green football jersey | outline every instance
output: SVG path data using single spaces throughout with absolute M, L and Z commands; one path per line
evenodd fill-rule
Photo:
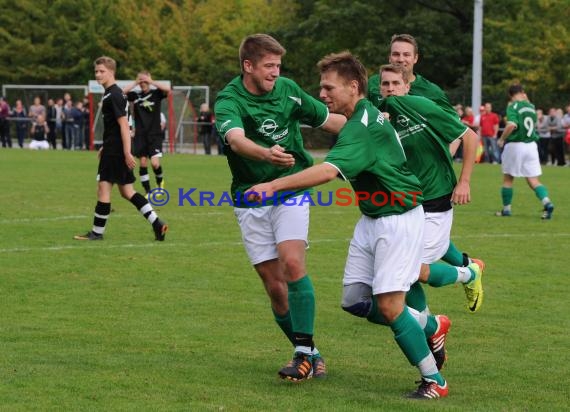
M 435 102 L 440 107 L 454 116 L 458 117 L 457 113 L 451 104 L 447 95 L 439 86 L 431 82 L 419 74 L 415 74 L 416 78 L 410 85 L 409 95 L 425 97 Z
M 372 102 L 375 107 L 379 107 L 382 97 L 380 91 L 380 77 L 378 73 L 369 77 L 368 82 L 368 99 Z
M 434 102 L 443 109 L 458 118 L 458 116 L 454 108 L 451 104 L 448 97 L 442 89 L 419 74 L 415 74 L 416 78 L 410 85 L 409 95 L 420 96 L 426 97 Z M 368 79 L 368 99 L 378 108 L 382 99 L 380 92 L 380 78 L 379 74 L 375 74 Z
M 390 121 L 397 132 L 406 155 L 409 167 L 419 179 L 423 188 L 423 196 L 426 201 L 438 198 L 452 193 L 456 185 L 457 181 L 449 148 L 449 144 L 467 132 L 467 127 L 458 118 L 445 111 L 432 101 L 424 97 L 407 95 L 403 96 L 391 96 L 383 99 L 379 110 L 390 113 Z
M 244 130 L 245 136 L 263 147 L 271 147 L 278 144 L 295 157 L 295 165 L 290 168 L 281 168 L 267 162 L 254 160 L 243 157 L 232 151 L 230 145 L 226 146 L 228 163 L 232 174 L 231 192 L 235 207 L 252 207 L 252 205 L 243 202 L 243 193 L 252 186 L 259 183 L 272 181 L 277 178 L 296 173 L 313 165 L 313 159 L 304 148 L 300 127 L 300 123 L 319 128 L 326 122 L 329 113 L 325 104 L 306 93 L 292 80 L 282 77 L 278 78 L 272 91 L 264 95 L 254 95 L 248 92 L 243 85 L 240 75 L 231 81 L 217 96 L 215 106 L 216 128 L 224 140 L 229 130 L 238 128 Z M 296 192 L 279 193 L 277 196 L 279 203 L 308 189 L 303 189 Z M 263 204 L 273 204 L 272 197 Z
M 531 142 L 538 141 L 539 137 L 536 131 L 537 115 L 536 116 L 535 106 L 531 103 L 527 101 L 516 101 L 509 104 L 507 108 L 507 122 L 515 123 L 517 127 L 513 131 L 507 138 L 507 142 L 523 142 L 527 143 Z
M 392 215 L 401 214 L 421 204 L 423 200 L 420 183 L 418 179 L 410 170 L 407 165 L 405 155 L 395 130 L 374 105 L 366 99 L 362 99 L 357 103 L 354 113 L 341 130 L 336 143 L 327 155 L 325 161 L 338 169 L 344 179 L 350 182 L 356 196 L 362 199 L 368 194 L 368 199 L 360 200 L 359 205 L 360 210 L 364 215 L 375 218 Z

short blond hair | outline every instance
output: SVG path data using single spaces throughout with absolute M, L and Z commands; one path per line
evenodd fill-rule
M 106 56 L 102 56 L 97 58 L 94 62 L 94 66 L 101 65 L 105 66 L 108 70 L 115 72 L 116 70 L 116 62 L 113 58 Z
M 415 55 L 418 55 L 419 51 L 417 42 L 415 38 L 412 35 L 408 34 L 394 34 L 391 39 L 390 46 L 390 50 L 394 42 L 405 42 L 410 44 L 413 45 Z
M 380 77 L 381 79 L 383 71 L 384 72 L 390 72 L 398 74 L 398 73 L 401 74 L 405 84 L 409 84 L 409 75 L 403 66 L 399 64 L 386 64 L 381 66 L 379 71 Z
M 265 56 L 269 54 L 273 54 L 281 56 L 285 55 L 286 49 L 275 39 L 271 36 L 266 34 L 255 34 L 247 36 L 243 39 L 240 45 L 239 50 L 240 67 L 243 71 L 243 64 L 245 60 L 251 61 L 254 65 L 260 61 Z
M 325 56 L 316 64 L 321 74 L 330 71 L 336 71 L 339 76 L 348 82 L 354 80 L 358 82 L 358 92 L 362 94 L 366 93 L 368 80 L 367 77 L 367 71 L 361 62 L 353 54 L 348 51 L 344 51 L 337 53 L 332 53 Z

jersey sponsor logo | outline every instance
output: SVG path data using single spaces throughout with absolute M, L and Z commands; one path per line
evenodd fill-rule
M 529 107 L 524 107 L 519 110 L 518 109 L 518 113 L 535 113 L 535 110 L 533 108 Z
M 287 137 L 288 133 L 288 128 L 279 134 L 275 135 L 272 136 L 272 139 L 276 142 L 278 142 L 282 140 L 286 137 Z
M 408 126 L 409 122 L 409 118 L 407 116 L 403 115 L 398 115 L 396 119 L 396 122 L 403 128 L 409 127 Z
M 277 124 L 274 119 L 265 119 L 262 124 L 258 130 L 258 132 L 267 137 L 271 138 L 276 142 L 280 141 L 287 137 L 289 132 L 287 128 L 277 134 L 274 134 L 277 130 L 279 126 Z
M 150 112 L 154 111 L 155 102 L 153 101 L 148 100 L 151 96 L 150 94 L 146 96 L 139 96 L 134 102 L 134 104 L 136 104 L 140 107 Z
M 411 124 L 411 119 L 404 115 L 399 114 L 395 120 L 397 132 L 399 139 L 401 140 L 409 136 L 422 131 L 423 129 L 427 127 L 425 123 Z
M 272 119 L 267 119 L 265 120 L 264 120 L 261 126 L 258 130 L 261 133 L 265 136 L 271 136 L 276 130 L 278 126 L 276 122 Z

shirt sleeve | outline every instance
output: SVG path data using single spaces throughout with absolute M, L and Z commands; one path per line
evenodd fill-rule
M 446 111 L 436 104 L 430 106 L 426 114 L 433 127 L 439 129 L 439 133 L 446 142 L 450 143 L 463 136 L 464 136 L 468 129 L 466 125 L 460 121 L 458 117 Z
M 288 98 L 296 102 L 296 109 L 294 112 L 297 119 L 302 123 L 315 128 L 323 126 L 327 121 L 329 114 L 327 106 L 321 101 L 308 94 L 292 80 L 283 78 L 283 81 L 287 83 Z
M 325 162 L 336 168 L 345 180 L 350 180 L 354 178 L 363 171 L 374 161 L 374 152 L 370 150 L 368 142 L 371 140 L 368 130 L 362 125 L 358 123 L 351 125 L 347 123 L 340 133 L 337 141 L 325 158 Z
M 235 102 L 230 99 L 222 99 L 217 101 L 214 107 L 215 121 L 216 128 L 225 143 L 226 140 L 226 136 L 229 131 L 233 129 L 244 129 L 242 120 Z
M 300 121 L 312 127 L 322 127 L 326 122 L 328 118 L 329 114 L 327 106 L 322 102 L 318 100 L 306 93 L 307 92 L 302 91 L 303 96 L 304 95 L 302 103 L 302 115 Z
M 127 116 L 127 109 L 128 103 L 126 98 L 120 93 L 114 93 L 110 95 L 111 99 L 112 107 L 114 118 L 118 119 L 121 117 Z

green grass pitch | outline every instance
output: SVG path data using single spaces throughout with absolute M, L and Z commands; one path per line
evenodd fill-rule
M 484 164 L 476 166 L 472 182 L 472 204 L 456 208 L 452 238 L 460 248 L 486 261 L 484 305 L 475 315 L 467 312 L 462 287 L 427 288 L 432 312 L 447 314 L 453 322 L 447 345 L 449 360 L 443 372 L 451 387 L 448 399 L 415 404 L 401 396 L 414 388 L 418 374 L 399 351 L 389 330 L 345 314 L 340 308 L 341 282 L 348 242 L 359 214 L 355 207 L 315 207 L 311 209 L 310 248 L 307 253 L 307 266 L 315 286 L 317 301 L 316 342 L 327 361 L 329 378 L 294 384 L 278 380 L 277 371 L 291 358 L 292 350 L 276 326 L 260 281 L 248 263 L 231 206 L 177 206 L 178 188 L 220 193 L 229 189 L 230 175 L 224 156 L 167 155 L 163 160 L 166 185 L 172 196 L 168 204 L 158 208 L 159 215 L 171 225 L 165 243 L 155 242 L 150 226 L 114 188 L 111 214 L 103 242 L 74 242 L 71 236 L 90 230 L 96 197 L 96 155 L 92 152 L 1 150 L 0 160 L 0 409 L 8 411 L 123 411 L 275 411 L 469 410 L 478 411 L 561 410 L 568 407 L 569 317 L 570 196 L 568 168 L 544 167 L 542 180 L 556 205 L 553 221 L 540 221 L 540 204 L 523 180 L 516 180 L 512 218 L 494 217 L 500 206 L 501 167 Z M 339 180 L 318 189 L 328 191 L 347 186 Z

